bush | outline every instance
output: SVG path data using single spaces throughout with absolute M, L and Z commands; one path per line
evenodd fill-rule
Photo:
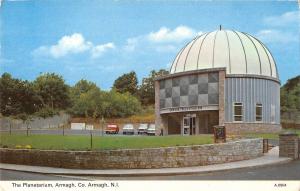
M 79 93 L 79 95 L 77 95 L 77 98 L 74 94 L 73 104 L 72 108 L 68 111 L 73 115 L 75 116 L 86 117 L 99 117 L 101 114 L 102 113 L 101 108 L 102 104 L 103 104 L 101 100 L 102 100 L 102 93 L 100 89 L 96 87 L 90 89 L 85 92 Z
M 108 92 L 102 91 L 97 88 L 93 88 L 85 92 L 80 94 L 79 98 L 74 99 L 73 107 L 69 112 L 73 115 L 79 117 L 91 117 L 95 118 L 102 117 L 108 118 L 115 117 L 125 117 L 130 116 L 137 113 L 141 111 L 141 105 L 138 99 L 134 96 L 127 92 L 125 93 L 119 93 L 114 90 Z
M 103 113 L 105 117 L 110 117 L 108 118 L 115 117 L 127 117 L 135 114 L 141 111 L 141 104 L 137 98 L 133 96 L 129 93 L 128 92 L 123 94 L 119 93 L 114 90 L 113 90 L 109 92 L 106 92 L 102 102 L 104 107 L 103 108 Z
M 49 107 L 46 107 L 41 109 L 33 115 L 44 118 L 51 117 L 55 115 L 59 114 L 59 111 L 55 109 L 53 109 Z
M 32 146 L 30 145 L 25 145 L 25 147 L 23 148 L 28 149 L 32 149 Z

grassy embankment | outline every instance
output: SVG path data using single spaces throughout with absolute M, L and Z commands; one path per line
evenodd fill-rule
M 93 150 L 112 149 L 123 149 L 146 148 L 164 147 L 173 146 L 197 145 L 213 143 L 213 135 L 201 135 L 197 136 L 134 136 L 93 136 Z M 65 136 L 59 135 L 30 135 L 27 137 L 26 135 L 16 134 L 9 135 L 8 133 L 0 133 L 0 147 L 14 148 L 18 145 L 25 147 L 25 145 L 30 145 L 34 149 L 49 149 L 53 150 L 57 149 L 70 150 L 90 150 L 90 136 L 82 135 L 69 135 Z

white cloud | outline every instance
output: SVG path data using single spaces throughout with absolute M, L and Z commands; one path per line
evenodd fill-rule
M 281 15 L 277 16 L 273 16 L 267 17 L 263 20 L 264 22 L 265 23 L 272 26 L 284 26 L 300 22 L 300 11 L 293 11 L 291 12 L 287 12 Z
M 299 36 L 290 32 L 283 32 L 279 30 L 275 30 L 267 29 L 268 30 L 263 30 L 259 31 L 256 35 L 258 38 L 259 39 L 265 43 L 286 43 L 295 42 L 299 41 Z
M 197 32 L 193 29 L 186 26 L 179 26 L 172 30 L 166 27 L 161 27 L 158 31 L 154 32 L 152 32 L 147 36 L 150 41 L 155 42 L 179 42 L 184 40 L 189 39 L 197 35 Z
M 81 53 L 86 52 L 90 52 L 92 58 L 95 58 L 100 56 L 109 49 L 111 49 L 115 48 L 115 46 L 112 42 L 100 45 L 93 45 L 93 43 L 85 40 L 82 34 L 78 33 L 75 33 L 69 36 L 67 35 L 62 37 L 57 43 L 57 44 L 49 46 L 41 46 L 33 51 L 33 55 L 36 56 L 47 56 L 55 58 L 60 58 L 68 55 Z
M 181 25 L 173 29 L 173 30 L 166 27 L 162 27 L 158 30 L 153 32 L 153 31 L 147 34 L 142 35 L 130 38 L 127 39 L 126 43 L 123 48 L 124 50 L 128 52 L 132 52 L 136 50 L 141 50 L 150 49 L 159 52 L 176 52 L 178 48 L 182 46 L 182 43 L 193 38 L 194 37 L 203 33 L 202 31 L 197 32 L 195 29 L 185 26 Z
M 81 34 L 77 33 L 74 34 L 70 36 L 65 36 L 63 37 L 59 40 L 57 45 L 54 45 L 49 48 L 49 51 L 51 55 L 55 58 L 58 58 L 64 56 L 68 54 L 77 53 L 83 52 L 89 49 L 92 45 L 92 43 L 85 40 Z
M 92 48 L 91 53 L 92 53 L 92 57 L 95 58 L 99 57 L 108 50 L 111 49 L 115 49 L 115 47 L 114 43 L 110 42 L 111 43 L 101 44 L 103 45 L 98 45 Z

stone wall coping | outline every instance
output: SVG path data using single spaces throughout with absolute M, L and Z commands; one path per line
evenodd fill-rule
M 0 150 L 17 151 L 33 151 L 52 152 L 68 152 L 72 153 L 76 152 L 81 153 L 98 153 L 102 152 L 119 151 L 140 151 L 149 150 L 174 149 L 187 148 L 198 147 L 215 146 L 222 145 L 231 144 L 249 141 L 250 140 L 262 140 L 262 138 L 245 138 L 247 139 L 242 139 L 238 140 L 230 141 L 224 143 L 220 143 L 197 145 L 189 145 L 181 146 L 163 147 L 148 148 L 140 149 L 117 149 L 97 150 L 89 151 L 91 150 L 86 151 L 80 150 L 51 150 L 33 149 L 22 149 L 4 148 L 0 148 Z

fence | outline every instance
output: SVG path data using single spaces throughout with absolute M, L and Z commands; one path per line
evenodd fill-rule
M 34 118 L 28 122 L 28 126 L 32 129 L 42 129 L 57 128 L 68 124 L 70 117 L 68 114 L 59 114 L 61 115 L 56 115 L 52 117 L 46 118 L 40 118 L 38 117 Z M 3 130 L 9 130 L 10 128 L 17 129 L 25 129 L 27 128 L 27 124 L 21 120 L 17 119 L 13 119 L 8 117 L 4 117 L 0 118 L 0 129 Z

